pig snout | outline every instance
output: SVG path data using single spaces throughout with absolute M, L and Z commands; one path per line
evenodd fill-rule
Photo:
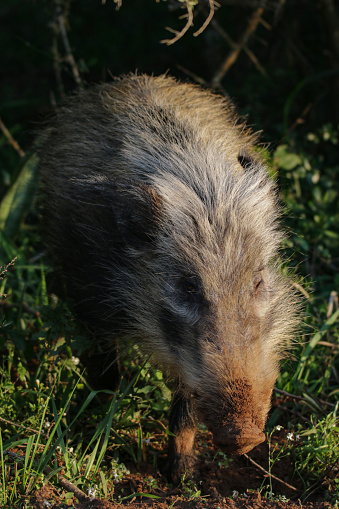
M 232 423 L 232 425 L 226 425 L 215 431 L 212 430 L 213 434 L 213 440 L 214 444 L 227 453 L 238 455 L 245 454 L 261 443 L 265 441 L 265 435 L 256 425 L 256 424 L 250 421 L 247 421 L 239 423 Z

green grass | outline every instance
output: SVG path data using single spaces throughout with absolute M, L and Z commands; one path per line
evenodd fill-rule
M 29 507 L 29 495 L 46 483 L 63 489 L 65 505 L 74 499 L 74 492 L 68 490 L 64 479 L 85 495 L 114 499 L 121 502 L 134 497 L 117 492 L 117 487 L 128 473 L 124 463 L 129 462 L 137 467 L 145 460 L 157 469 L 167 438 L 166 419 L 170 402 L 170 391 L 166 386 L 161 373 L 137 358 L 124 366 L 125 376 L 116 392 L 97 393 L 89 387 L 78 359 L 87 345 L 86 335 L 69 311 L 67 304 L 48 294 L 46 279 L 51 270 L 45 260 L 37 229 L 37 208 L 32 191 L 36 181 L 36 164 L 31 157 L 22 167 L 3 198 L 0 219 L 2 226 L 0 260 L 0 328 L 0 506 Z M 301 480 L 303 488 L 302 500 L 312 496 L 334 501 L 339 497 L 339 426 L 338 422 L 339 360 L 338 295 L 334 292 L 339 286 L 339 276 L 335 269 L 339 263 L 338 167 L 335 156 L 338 146 L 338 133 L 330 126 L 324 126 L 319 132 L 309 134 L 302 140 L 288 139 L 276 149 L 272 159 L 272 168 L 277 174 L 287 208 L 284 220 L 290 233 L 284 249 L 292 269 L 302 276 L 306 295 L 302 329 L 292 351 L 292 356 L 285 361 L 278 379 L 275 405 L 266 427 L 270 446 L 269 471 L 287 456 L 296 468 L 292 480 Z M 200 487 L 184 478 L 181 496 L 187 500 L 201 499 Z M 157 480 L 147 475 L 143 496 L 155 496 Z M 269 498 L 273 497 L 271 478 L 258 488 Z M 222 469 L 232 461 L 222 453 L 213 459 Z M 284 426 L 279 436 L 285 437 L 282 447 L 276 447 L 277 426 Z

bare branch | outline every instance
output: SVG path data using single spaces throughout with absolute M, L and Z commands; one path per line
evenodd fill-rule
M 295 487 L 285 482 L 276 476 L 270 473 L 262 467 L 246 454 L 243 455 L 257 468 L 265 473 L 266 475 L 267 476 L 278 481 L 279 482 L 283 484 L 290 489 L 294 491 L 298 491 Z
M 184 67 L 179 64 L 177 64 L 177 68 L 192 79 L 195 82 L 202 86 L 207 88 L 208 87 L 208 83 L 201 77 L 197 75 L 191 71 Z
M 180 19 L 187 18 L 187 22 L 181 31 L 174 30 L 169 27 L 166 27 L 167 30 L 171 32 L 177 35 L 172 39 L 166 39 L 161 41 L 162 43 L 166 43 L 167 45 L 171 45 L 178 41 L 189 29 L 193 24 L 193 8 L 189 0 L 185 0 L 185 5 L 187 12 L 185 15 L 180 17 Z M 195 37 L 199 35 L 204 31 L 211 21 L 214 15 L 216 8 L 220 5 L 214 0 L 209 0 L 209 12 L 205 21 L 201 27 L 193 34 Z
M 161 41 L 162 43 L 166 43 L 167 45 L 171 45 L 178 41 L 179 39 L 183 37 L 183 36 L 193 24 L 193 10 L 188 0 L 186 2 L 187 15 L 186 13 L 185 15 L 180 17 L 182 20 L 182 18 L 187 17 L 187 21 L 185 25 L 181 31 L 176 31 L 170 28 L 171 27 L 166 27 L 167 30 L 176 34 L 176 36 L 172 39 L 166 39 Z
M 198 31 L 197 31 L 193 34 L 195 37 L 199 35 L 204 31 L 211 21 L 214 15 L 215 11 L 216 4 L 214 0 L 209 0 L 209 9 L 210 7 L 209 13 L 205 21 Z
M 81 490 L 69 481 L 63 477 L 58 473 L 56 473 L 59 482 L 61 486 L 69 492 L 71 492 L 81 501 L 91 501 L 90 497 L 89 497 Z M 7 455 L 15 459 L 20 461 L 24 461 L 25 457 L 18 454 L 8 450 L 4 451 L 4 455 Z M 43 469 L 44 475 L 49 475 L 55 470 L 47 466 Z M 38 461 L 34 460 L 34 464 L 38 464 Z
M 57 472 L 58 481 L 63 488 L 68 492 L 72 492 L 80 501 L 90 501 L 91 499 L 81 490 L 68 480 L 66 479 L 58 473 Z M 53 469 L 50 467 L 46 466 L 43 471 L 47 476 L 53 472 Z
M 21 307 L 23 311 L 34 316 L 36 318 L 40 318 L 40 313 L 29 306 L 27 303 L 23 302 L 19 304 L 14 304 L 3 301 L 0 300 L 0 307 L 7 309 L 17 308 Z
M 1 118 L 0 119 L 0 127 L 3 133 L 7 139 L 8 141 L 12 146 L 18 153 L 21 158 L 22 158 L 25 156 L 25 152 L 22 150 L 17 141 L 13 138 L 11 134 L 3 122 Z
M 218 87 L 222 79 L 238 58 L 239 54 L 246 44 L 249 38 L 256 29 L 259 23 L 265 8 L 264 7 L 260 7 L 255 10 L 249 22 L 247 27 L 236 45 L 230 53 L 224 62 L 221 67 L 212 80 L 211 84 L 214 88 Z
M 280 393 L 280 394 L 288 396 L 294 399 L 307 402 L 307 401 L 304 397 L 295 395 L 283 390 L 274 387 L 274 391 Z M 317 401 L 324 405 L 329 406 L 333 408 L 335 407 L 335 404 L 330 403 L 321 399 L 317 398 Z
M 35 433 L 36 434 L 40 433 L 38 431 L 29 427 L 23 426 L 25 425 L 18 424 L 8 420 L 1 417 L 0 416 L 0 421 L 1 421 L 7 424 L 24 429 L 26 431 L 30 431 Z M 43 436 L 48 437 L 48 435 L 44 433 L 41 433 Z
M 339 350 L 339 345 L 336 345 L 332 343 L 325 341 L 320 341 L 319 340 L 318 345 L 326 346 L 331 348 L 335 350 Z
M 231 48 L 236 48 L 237 45 L 233 40 L 227 33 L 219 24 L 215 18 L 211 22 L 211 26 L 218 32 L 220 36 L 224 38 Z M 256 67 L 259 71 L 259 72 L 265 76 L 267 76 L 266 70 L 263 67 L 253 52 L 249 49 L 247 45 L 244 45 L 243 49 Z
M 56 8 L 56 16 L 63 43 L 66 53 L 66 58 L 71 68 L 75 81 L 80 89 L 83 89 L 83 85 L 78 68 L 71 50 L 71 47 L 69 41 L 65 24 L 64 15 L 61 8 L 60 0 L 55 0 Z

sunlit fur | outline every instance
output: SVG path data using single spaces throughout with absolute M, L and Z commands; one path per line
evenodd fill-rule
M 275 184 L 269 177 L 259 152 L 254 149 L 255 138 L 237 118 L 229 101 L 222 97 L 188 84 L 181 84 L 166 76 L 155 77 L 131 75 L 79 94 L 58 111 L 56 119 L 49 126 L 41 153 L 41 168 L 45 206 L 44 218 L 46 242 L 64 277 L 68 293 L 75 302 L 77 313 L 109 348 L 133 342 L 178 380 L 187 399 L 193 394 L 198 414 L 215 433 L 229 422 L 253 422 L 260 430 L 264 426 L 280 359 L 297 323 L 297 300 L 286 277 L 280 272 L 277 257 L 282 238 L 277 221 L 278 209 Z M 185 295 L 185 286 L 191 277 L 197 287 L 193 294 Z M 139 233 L 143 235 L 139 245 L 137 240 Z

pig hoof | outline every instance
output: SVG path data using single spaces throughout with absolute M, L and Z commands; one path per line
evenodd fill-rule
M 177 455 L 170 460 L 167 477 L 169 481 L 175 486 L 179 485 L 189 478 L 193 469 L 195 462 L 195 455 L 187 455 L 183 456 L 181 455 Z

